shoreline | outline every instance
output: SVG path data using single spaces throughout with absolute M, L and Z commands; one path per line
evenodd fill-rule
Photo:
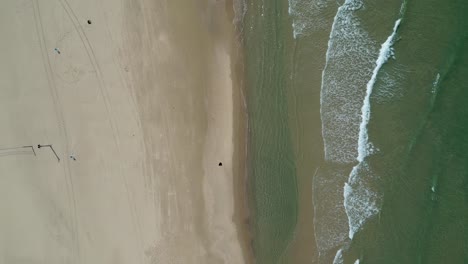
M 247 111 L 243 96 L 243 71 L 244 67 L 242 58 L 243 54 L 242 46 L 240 40 L 241 36 L 235 23 L 236 17 L 233 0 L 226 0 L 224 8 L 225 13 L 216 18 L 218 24 L 223 26 L 222 32 L 215 41 L 222 45 L 228 57 L 225 65 L 212 69 L 211 74 L 216 76 L 215 79 L 222 75 L 219 69 L 224 68 L 228 71 L 229 84 L 225 84 L 230 87 L 229 92 L 224 99 L 219 99 L 208 108 L 208 113 L 211 113 L 214 119 L 208 123 L 207 135 L 211 134 L 210 130 L 219 130 L 219 127 L 225 127 L 230 125 L 215 125 L 220 122 L 212 112 L 220 112 L 227 111 L 229 103 L 224 101 L 222 108 L 215 106 L 223 100 L 231 100 L 231 105 L 230 110 L 232 114 L 230 137 L 232 146 L 231 160 L 232 166 L 231 172 L 232 178 L 230 185 L 232 186 L 233 212 L 231 220 L 235 227 L 236 236 L 241 250 L 243 259 L 242 263 L 248 264 L 253 263 L 253 252 L 249 242 L 251 238 L 248 226 L 249 216 L 248 205 L 245 200 L 246 190 L 246 161 L 245 157 L 246 141 L 247 137 L 246 130 Z M 211 153 L 216 152 L 216 147 L 212 149 L 207 148 L 205 154 L 205 159 L 211 160 Z M 227 116 L 219 117 L 223 120 L 227 120 Z M 217 92 L 214 91 L 207 94 L 214 94 Z M 222 197 L 219 192 L 217 198 Z M 208 105 L 210 105 L 210 99 L 208 99 Z
M 243 257 L 243 263 L 247 264 L 251 264 L 255 263 L 253 252 L 251 227 L 249 226 L 250 220 L 250 214 L 247 196 L 247 190 L 248 170 L 247 163 L 248 119 L 247 107 L 245 95 L 244 62 L 243 58 L 244 54 L 244 48 L 242 44 L 242 19 L 239 15 L 237 8 L 242 4 L 242 0 L 225 0 L 225 7 L 226 31 L 231 33 L 227 36 L 223 36 L 227 46 L 231 47 L 227 51 L 229 55 L 229 61 L 230 78 L 232 86 L 232 92 L 231 96 L 232 102 L 232 142 L 233 146 L 232 161 L 232 178 L 234 209 L 232 220 L 236 228 L 237 236 Z
M 234 141 L 238 140 L 239 144 L 235 144 L 233 157 L 239 165 L 233 172 L 235 176 L 233 180 L 234 189 L 235 213 L 235 223 L 237 227 L 239 240 L 241 244 L 245 264 L 251 264 L 255 263 L 255 258 L 253 252 L 253 236 L 251 226 L 251 219 L 249 207 L 248 180 L 248 114 L 247 110 L 245 78 L 244 51 L 242 36 L 242 14 L 237 13 L 243 11 L 236 8 L 242 9 L 244 4 L 242 0 L 228 0 L 226 3 L 228 17 L 234 28 L 233 45 L 231 51 L 231 69 L 233 84 L 233 99 L 235 112 L 233 120 L 234 124 L 238 124 L 235 134 Z

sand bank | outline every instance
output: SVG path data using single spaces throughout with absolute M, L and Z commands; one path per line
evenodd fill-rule
M 0 202 L 0 263 L 246 263 L 244 233 L 240 231 L 242 216 L 237 209 L 242 208 L 239 192 L 243 189 L 233 183 L 242 183 L 243 172 L 241 154 L 243 147 L 242 111 L 238 83 L 232 76 L 234 30 L 224 1 L 151 1 L 103 0 L 11 1 L 1 3 L 0 88 L 0 135 L 0 192 L 3 198 Z M 38 149 L 36 144 L 50 144 L 60 159 L 47 147 Z

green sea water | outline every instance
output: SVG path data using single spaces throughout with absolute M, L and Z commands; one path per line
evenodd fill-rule
M 290 65 L 285 50 L 285 29 L 286 23 L 282 20 L 287 19 L 286 7 L 284 1 L 275 0 L 267 2 L 257 1 L 247 1 L 247 12 L 244 18 L 243 30 L 246 56 L 245 57 L 249 124 L 249 176 L 250 206 L 253 213 L 252 229 L 254 236 L 254 253 L 258 263 L 276 263 L 281 257 L 293 235 L 297 219 L 297 190 L 295 157 L 291 142 L 291 132 L 289 126 L 288 114 L 287 89 L 289 82 Z
M 270 0 L 247 1 L 243 25 L 249 122 L 249 179 L 254 251 L 257 263 L 392 263 L 468 263 L 468 0 L 439 1 L 433 0 L 384 1 Z M 369 120 L 363 126 L 361 112 L 370 83 L 372 87 L 369 97 Z M 388 50 L 389 57 L 377 68 L 383 53 L 381 45 L 392 35 L 392 27 L 394 35 Z M 365 146 L 357 141 L 361 134 L 367 135 L 368 141 Z M 368 154 L 358 163 L 358 156 L 366 147 Z M 351 195 L 343 189 L 346 181 L 351 187 Z M 355 230 L 351 240 L 348 236 L 350 229 Z M 376 82 L 370 82 L 374 72 Z M 399 27 L 393 28 L 399 18 Z
M 395 59 L 391 61 L 383 68 L 383 72 L 395 76 L 395 95 L 385 100 L 379 99 L 379 89 L 384 90 L 384 84 L 377 85 L 369 131 L 372 141 L 379 145 L 381 151 L 371 159 L 376 171 L 382 175 L 383 205 L 378 217 L 371 220 L 367 228 L 351 242 L 349 263 L 356 258 L 361 257 L 361 263 L 468 263 L 468 130 L 468 1 L 408 1 L 407 8 L 399 33 L 400 40 L 394 45 Z

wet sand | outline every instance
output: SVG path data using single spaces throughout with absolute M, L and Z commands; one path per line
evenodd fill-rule
M 0 191 L 3 195 L 0 201 L 0 260 L 7 263 L 249 263 L 243 194 L 244 190 L 244 114 L 239 77 L 235 70 L 238 49 L 232 19 L 232 3 L 212 0 L 196 1 L 109 1 L 15 1 L 11 0 L 1 4 L 0 89 L 0 135 Z M 37 144 L 51 144 L 61 161 L 54 156 L 51 148 L 37 148 Z

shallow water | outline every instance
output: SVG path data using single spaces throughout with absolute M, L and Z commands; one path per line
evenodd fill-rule
M 468 2 L 461 0 L 445 1 L 374 1 L 278 0 L 274 1 L 250 1 L 245 22 L 246 66 L 249 102 L 252 197 L 255 208 L 255 244 L 258 263 L 298 263 L 299 255 L 307 255 L 312 263 L 466 263 L 468 259 L 467 239 L 468 157 L 468 86 Z M 297 231 L 314 233 L 314 241 L 309 248 L 316 253 L 304 250 L 291 250 Z M 300 182 L 309 177 L 314 177 L 310 188 L 313 204 L 310 208 L 303 207 Z M 314 215 L 309 228 L 295 222 L 304 210 L 313 210 Z M 320 134 L 309 127 L 318 122 L 309 112 L 320 113 Z M 268 243 L 271 237 L 280 239 L 282 243 Z M 303 145 L 314 149 L 308 152 L 299 151 Z M 291 110 L 304 111 L 309 120 Z M 296 255 L 285 259 L 284 254 Z M 302 173 L 305 167 L 310 173 Z
M 250 204 L 254 215 L 252 225 L 254 236 L 254 252 L 258 263 L 276 263 L 282 256 L 293 236 L 297 217 L 297 192 L 295 159 L 292 146 L 288 119 L 287 88 L 290 80 L 288 75 L 290 65 L 287 60 L 287 55 L 284 51 L 285 33 L 283 26 L 288 24 L 281 23 L 281 18 L 287 18 L 287 10 L 281 7 L 281 1 L 255 1 L 247 2 L 247 12 L 244 18 L 244 39 L 246 47 L 246 57 L 245 62 L 247 69 L 246 73 L 249 122 L 249 176 Z

